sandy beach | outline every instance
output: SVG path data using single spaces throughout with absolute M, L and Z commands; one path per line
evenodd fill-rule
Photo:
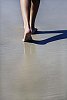
M 32 35 L 32 37 L 34 41 L 31 43 L 26 43 L 22 42 L 23 34 L 23 22 L 21 14 L 20 5 L 20 0 L 0 0 L 1 9 L 0 16 L 0 100 L 67 100 L 67 0 L 41 0 L 41 2 L 39 10 L 36 21 L 36 27 L 37 27 L 39 32 L 37 33 L 38 34 Z

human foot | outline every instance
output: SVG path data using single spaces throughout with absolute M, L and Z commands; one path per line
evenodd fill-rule
M 31 33 L 34 34 L 36 33 L 38 29 L 37 28 L 33 28 L 32 30 L 31 28 Z
M 23 42 L 28 42 L 32 41 L 31 32 L 30 30 L 24 34 Z

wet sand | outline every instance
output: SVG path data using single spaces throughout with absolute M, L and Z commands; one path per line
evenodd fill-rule
M 36 22 L 36 27 L 37 27 L 39 31 L 38 34 L 32 35 L 33 40 L 34 39 L 33 43 L 24 43 L 22 42 L 23 34 L 23 23 L 20 9 L 20 5 L 19 0 L 0 0 L 1 7 L 0 18 L 0 100 L 67 100 L 67 0 L 41 0 L 40 8 L 38 14 Z

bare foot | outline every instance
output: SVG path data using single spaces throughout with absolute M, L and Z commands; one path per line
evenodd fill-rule
M 24 42 L 28 42 L 32 41 L 31 32 L 31 30 L 27 31 L 29 32 L 24 33 L 23 43 Z
M 36 33 L 38 29 L 37 28 L 33 28 L 32 30 L 31 28 L 31 33 L 34 34 Z

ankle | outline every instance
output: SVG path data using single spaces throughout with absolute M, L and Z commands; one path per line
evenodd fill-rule
M 32 25 L 30 27 L 32 31 L 35 27 L 35 25 Z
M 24 33 L 27 33 L 31 30 L 29 25 L 25 25 L 24 28 Z

